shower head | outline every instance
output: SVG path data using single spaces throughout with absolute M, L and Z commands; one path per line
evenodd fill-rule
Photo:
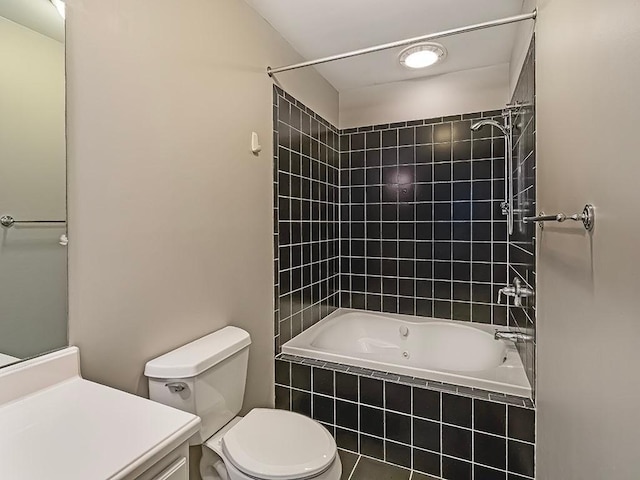
M 471 125 L 471 130 L 475 131 L 479 130 L 482 126 L 492 126 L 497 128 L 501 131 L 503 135 L 508 136 L 508 133 L 505 127 L 495 120 L 488 119 L 486 120 L 481 120 Z

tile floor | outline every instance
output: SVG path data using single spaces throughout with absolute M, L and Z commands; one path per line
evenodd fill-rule
M 380 461 L 343 450 L 339 449 L 338 450 L 342 464 L 342 473 L 341 480 L 435 480 L 438 478 L 412 471 L 408 469 L 385 463 Z

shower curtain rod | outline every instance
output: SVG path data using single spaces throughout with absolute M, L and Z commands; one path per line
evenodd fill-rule
M 537 13 L 537 9 L 532 12 L 476 24 L 452 29 L 430 34 L 375 46 L 353 51 L 312 60 L 290 65 L 275 68 L 267 67 L 267 73 L 271 78 L 274 74 L 311 66 L 348 58 L 413 44 L 419 42 L 427 41 L 450 36 L 484 29 L 529 20 L 535 20 Z

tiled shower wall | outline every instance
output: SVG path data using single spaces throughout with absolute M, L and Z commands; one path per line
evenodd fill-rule
M 275 351 L 279 352 L 281 345 L 331 312 L 338 306 L 339 269 L 338 213 L 339 149 L 339 131 L 331 124 L 277 87 L 274 87 L 274 193 L 275 303 L 274 327 L 275 333 Z
M 536 150 L 535 97 L 535 41 L 533 38 L 511 102 L 523 105 L 513 113 L 513 151 L 514 233 L 509 240 L 510 271 L 508 276 L 511 282 L 516 276 L 527 286 L 535 291 L 536 282 L 535 257 L 535 239 L 537 226 L 533 224 L 526 224 L 521 221 L 523 216 L 532 216 L 536 214 L 536 195 L 535 184 Z M 535 337 L 536 312 L 534 299 L 528 299 L 523 302 L 523 307 L 509 306 L 509 324 Z M 531 385 L 535 388 L 535 342 L 517 344 Z
M 498 289 L 505 285 L 507 270 L 506 218 L 500 211 L 500 203 L 504 198 L 504 139 L 496 129 L 488 125 L 473 133 L 470 127 L 476 120 L 492 118 L 502 122 L 501 112 L 496 111 L 344 130 L 341 139 L 340 199 L 341 217 L 341 306 L 387 312 L 507 325 L 506 306 L 496 304 Z

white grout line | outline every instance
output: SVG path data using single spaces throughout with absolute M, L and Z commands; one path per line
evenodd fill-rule
M 358 454 L 358 456 L 354 465 L 349 475 L 348 480 L 351 480 L 358 465 L 361 457 L 362 456 Z

